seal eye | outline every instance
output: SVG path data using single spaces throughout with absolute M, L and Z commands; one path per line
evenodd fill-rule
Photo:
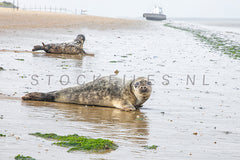
M 148 85 L 152 85 L 152 84 L 149 80 L 147 83 Z
M 136 82 L 134 86 L 135 86 L 136 89 L 140 84 L 139 82 L 138 82 Z

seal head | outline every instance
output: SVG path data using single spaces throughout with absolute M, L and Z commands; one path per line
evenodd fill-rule
M 76 43 L 82 43 L 83 44 L 85 40 L 85 36 L 83 34 L 79 34 L 79 36 L 78 34 L 74 41 Z
M 144 77 L 140 77 L 138 78 L 132 82 L 131 86 L 132 90 L 132 91 L 136 97 L 137 101 L 135 105 L 138 107 L 142 107 L 142 104 L 150 97 L 152 90 L 152 86 L 151 88 L 152 84 L 148 79 Z

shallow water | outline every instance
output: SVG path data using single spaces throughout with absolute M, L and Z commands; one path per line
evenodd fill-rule
M 213 30 L 214 31 L 219 31 L 223 32 L 224 31 L 228 33 L 237 33 L 239 36 L 240 32 L 240 19 L 203 19 L 199 18 L 194 19 L 188 18 L 183 19 L 185 18 L 181 19 L 175 19 L 176 21 L 181 22 L 199 25 Z
M 95 56 L 75 57 L 53 56 L 42 53 L 20 52 L 0 52 L 0 64 L 5 70 L 0 72 L 0 89 L 1 97 L 0 102 L 2 119 L 0 119 L 1 126 L 0 133 L 8 135 L 0 138 L 0 157 L 4 159 L 11 159 L 18 154 L 29 155 L 37 159 L 142 159 L 150 158 L 155 159 L 204 159 L 239 159 L 240 137 L 240 119 L 239 112 L 240 90 L 239 86 L 240 74 L 240 61 L 212 50 L 197 40 L 189 33 L 164 27 L 162 22 L 148 22 L 146 29 L 128 30 L 117 29 L 113 30 L 96 30 L 69 28 L 55 29 L 8 30 L 0 32 L 0 48 L 11 50 L 31 50 L 33 45 L 52 42 L 72 41 L 78 33 L 83 33 L 86 37 L 84 48 L 87 52 L 96 54 Z M 79 75 L 85 76 L 79 83 L 91 81 L 94 76 L 114 75 L 115 70 L 119 71 L 118 77 L 130 79 L 134 76 L 150 76 L 154 83 L 152 95 L 140 111 L 132 112 L 122 112 L 117 109 L 55 103 L 39 102 L 24 102 L 19 99 L 27 92 L 38 91 L 47 92 L 77 85 L 77 80 Z M 103 154 L 84 152 L 80 151 L 68 153 L 66 148 L 52 145 L 51 141 L 27 135 L 34 132 L 55 133 L 60 135 L 75 134 L 97 138 L 106 138 L 112 140 L 119 145 L 118 150 Z M 158 145 L 157 150 L 150 150 L 144 149 L 143 145 Z M 196 79 L 194 86 L 187 77 L 193 78 L 194 74 Z M 69 79 L 69 84 L 65 85 L 67 76 Z

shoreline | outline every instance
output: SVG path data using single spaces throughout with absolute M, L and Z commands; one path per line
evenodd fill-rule
M 0 7 L 0 30 L 5 29 L 15 29 L 38 28 L 53 28 L 76 27 L 80 27 L 94 29 L 111 29 L 122 28 L 135 29 L 140 28 L 145 24 L 144 21 L 116 18 L 104 17 L 85 15 L 75 15 L 63 13 L 48 12 L 42 11 L 33 11 L 17 10 L 13 10 L 8 8 L 4 8 Z

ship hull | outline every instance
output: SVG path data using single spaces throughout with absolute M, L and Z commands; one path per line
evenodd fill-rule
M 144 13 L 143 16 L 144 17 L 148 20 L 153 20 L 157 21 L 166 20 L 166 15 L 162 14 L 147 13 Z

